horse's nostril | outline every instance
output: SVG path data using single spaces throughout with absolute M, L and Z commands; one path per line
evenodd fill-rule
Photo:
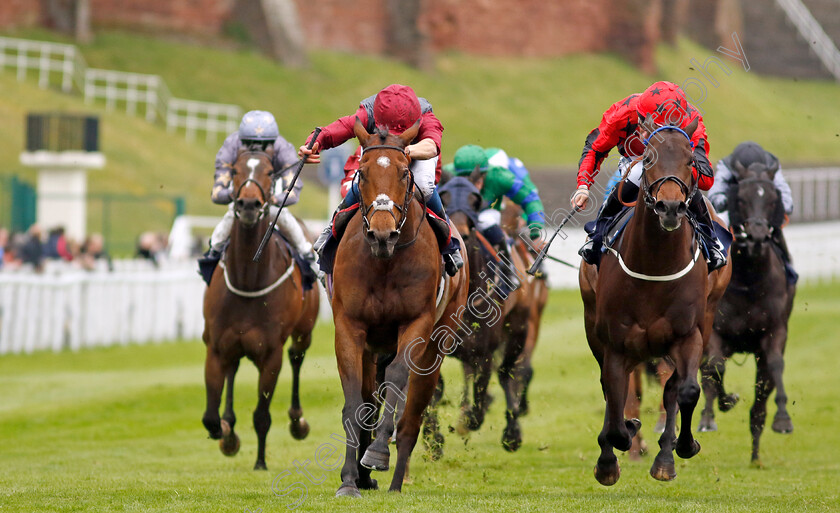
M 400 235 L 400 232 L 396 230 L 392 230 L 389 235 L 389 239 L 390 241 L 394 241 L 398 239 Z
M 687 210 L 687 204 L 684 202 L 680 202 L 680 203 L 677 209 L 677 214 L 681 216 L 686 214 Z
M 245 203 L 246 202 L 242 199 L 238 199 L 236 203 L 237 207 L 241 208 L 244 207 Z
M 666 212 L 666 207 L 664 202 L 660 200 L 655 203 L 654 208 L 654 212 L 658 215 L 664 215 Z

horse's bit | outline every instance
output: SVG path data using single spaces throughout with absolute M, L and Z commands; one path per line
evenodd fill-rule
M 695 179 L 692 171 L 691 186 L 686 185 L 680 178 L 674 175 L 670 175 L 658 178 L 652 182 L 648 182 L 646 173 L 642 173 L 642 182 L 640 185 L 644 194 L 644 202 L 647 207 L 652 209 L 656 201 L 655 195 L 651 192 L 655 188 L 657 193 L 666 182 L 671 181 L 675 182 L 680 188 L 685 198 L 685 202 L 689 203 L 698 190 L 698 180 Z M 676 126 L 667 125 L 659 127 L 653 131 L 642 141 L 646 148 L 652 136 L 658 132 L 665 130 L 671 130 L 679 132 L 689 141 L 692 151 L 695 146 L 690 137 L 684 130 Z M 696 165 L 696 161 L 692 153 L 692 165 Z
M 363 228 L 366 231 L 370 229 L 370 225 L 368 214 L 372 211 L 371 216 L 377 212 L 382 211 L 388 212 L 392 217 L 397 225 L 396 230 L 397 234 L 400 234 L 407 218 L 407 209 L 412 197 L 415 187 L 413 175 L 409 166 L 407 173 L 410 180 L 410 184 L 407 188 L 402 206 L 396 204 L 386 195 L 380 195 L 369 204 L 371 205 L 365 205 L 361 199 L 361 193 L 359 204 L 362 212 Z M 376 149 L 385 149 L 398 151 L 404 154 L 405 150 L 397 146 L 389 145 L 374 145 L 363 149 L 365 151 Z M 393 210 L 395 207 L 402 216 L 398 222 Z M 402 244 L 398 247 L 405 247 Z

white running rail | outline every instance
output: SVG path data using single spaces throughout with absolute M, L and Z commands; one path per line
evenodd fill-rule
M 69 93 L 76 89 L 82 93 L 87 103 L 104 100 L 108 110 L 120 108 L 133 115 L 142 115 L 150 122 L 160 121 L 171 131 L 183 130 L 189 140 L 195 139 L 199 133 L 204 133 L 207 143 L 214 142 L 236 130 L 243 113 L 239 106 L 174 98 L 159 75 L 144 74 L 89 68 L 77 47 L 73 45 L 11 38 L 0 37 L 0 68 L 15 68 L 19 82 L 25 80 L 31 70 L 37 73 L 39 87 L 43 89 L 53 85 L 60 85 L 62 90 Z

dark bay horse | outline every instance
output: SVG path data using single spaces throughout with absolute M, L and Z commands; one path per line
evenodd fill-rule
M 375 489 L 378 483 L 370 477 L 371 468 L 388 468 L 388 433 L 380 429 L 384 422 L 376 422 L 377 400 L 388 390 L 386 412 L 392 415 L 397 407 L 393 402 L 406 389 L 404 410 L 397 424 L 397 462 L 389 490 L 400 492 L 409 457 L 418 439 L 422 415 L 436 389 L 443 355 L 451 352 L 458 343 L 457 331 L 467 298 L 468 264 L 452 278 L 443 280 L 443 264 L 433 230 L 427 221 L 424 207 L 417 198 L 409 161 L 404 149 L 417 135 L 419 123 L 397 136 L 379 128 L 371 135 L 357 118 L 354 130 L 363 150 L 357 175 L 360 194 L 359 213 L 351 219 L 337 249 L 334 268 L 332 305 L 335 324 L 335 350 L 345 401 L 342 416 L 347 448 L 341 474 L 342 484 L 335 495 L 360 497 L 359 489 Z M 376 387 L 376 354 L 397 353 L 387 368 L 381 388 Z M 371 432 L 377 428 L 376 440 L 371 445 Z
M 537 298 L 537 286 L 544 285 L 544 281 L 533 278 L 525 273 L 530 263 L 525 261 L 520 251 L 514 251 L 509 262 L 498 261 L 495 250 L 477 228 L 477 220 L 482 201 L 479 189 L 482 178 L 477 171 L 469 177 L 455 177 L 448 181 L 440 190 L 442 200 L 452 220 L 462 235 L 470 264 L 469 307 L 463 318 L 464 323 L 474 327 L 473 333 L 462 337 L 463 341 L 452 354 L 462 362 L 465 378 L 461 418 L 457 427 L 460 434 L 479 429 L 483 423 L 489 403 L 488 386 L 494 370 L 494 354 L 501 352 L 501 362 L 496 370 L 505 395 L 506 405 L 506 425 L 502 435 L 502 446 L 509 451 L 516 451 L 521 446 L 522 437 L 519 419 L 525 391 L 530 373 L 530 357 L 535 346 L 540 313 L 545 303 L 541 290 Z M 505 291 L 501 286 L 507 278 L 502 276 L 501 267 L 513 264 L 520 283 L 508 283 Z M 521 227 L 515 223 L 514 233 Z
M 688 205 L 698 188 L 692 173 L 693 157 L 690 139 L 698 123 L 697 119 L 684 130 L 666 125 L 651 132 L 642 159 L 645 168 L 633 214 L 615 250 L 602 260 L 600 269 L 582 262 L 579 275 L 587 340 L 601 370 L 601 382 L 606 402 L 604 426 L 598 437 L 601 453 L 595 468 L 595 478 L 603 485 L 612 485 L 619 479 L 620 469 L 612 448 L 627 451 L 640 425 L 638 419 L 625 420 L 623 413 L 628 390 L 628 376 L 637 365 L 655 357 L 668 357 L 676 371 L 666 384 L 663 396 L 667 417 L 665 430 L 659 440 L 660 449 L 649 473 L 658 480 L 670 480 L 676 477 L 673 450 L 682 458 L 691 458 L 699 452 L 700 446 L 691 433 L 691 418 L 701 392 L 697 374 L 712 327 L 716 305 L 728 282 L 730 271 L 729 265 L 710 273 L 701 258 L 694 231 L 685 217 Z M 681 430 L 676 439 L 676 416 L 678 408 L 681 414 Z
M 268 213 L 274 177 L 270 153 L 241 151 L 233 167 L 234 206 L 235 216 L 229 245 L 220 264 L 216 269 L 204 297 L 205 326 L 203 336 L 206 347 L 205 376 L 207 403 L 202 422 L 213 439 L 220 439 L 220 448 L 225 455 L 232 456 L 238 452 L 240 443 L 234 429 L 236 418 L 233 411 L 233 397 L 234 379 L 243 355 L 253 361 L 259 371 L 258 402 L 252 418 L 258 438 L 258 452 L 254 470 L 265 470 L 265 442 L 272 421 L 269 409 L 281 367 L 285 342 L 291 335 L 292 343 L 288 350 L 293 373 L 291 406 L 289 412 L 291 433 L 295 439 L 304 439 L 310 431 L 299 402 L 299 375 L 305 352 L 311 344 L 311 332 L 317 319 L 319 296 L 317 287 L 303 293 L 301 271 L 295 264 L 289 249 L 276 234 L 268 244 L 259 263 L 253 263 L 252 259 L 270 222 Z M 219 407 L 225 382 L 227 389 L 224 414 L 220 420 Z
M 732 186 L 729 199 L 730 223 L 735 236 L 732 248 L 732 278 L 720 302 L 707 352 L 707 360 L 703 367 L 703 385 L 706 401 L 700 424 L 700 431 L 713 431 L 717 429 L 714 419 L 714 401 L 718 400 L 719 406 L 733 404 L 738 399 L 735 394 L 726 394 L 723 385 L 726 360 L 736 352 L 751 353 L 755 355 L 756 364 L 755 401 L 750 411 L 750 429 L 752 437 L 752 463 L 760 467 L 759 440 L 765 424 L 768 397 L 775 387 L 777 411 L 771 428 L 778 433 L 791 433 L 794 427 L 786 408 L 787 398 L 782 377 L 789 318 L 791 314 L 796 285 L 787 279 L 784 264 L 771 239 L 774 230 L 780 230 L 775 236 L 784 240 L 781 231 L 784 215 L 780 196 L 772 180 L 772 174 L 760 164 L 753 164 L 746 170 L 742 169 L 737 184 Z

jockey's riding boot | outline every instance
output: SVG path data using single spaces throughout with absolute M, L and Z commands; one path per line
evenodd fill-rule
M 446 214 L 439 195 L 436 188 L 426 201 L 426 205 L 428 209 L 427 214 L 430 226 L 432 227 L 438 241 L 440 250 L 445 266 L 446 273 L 452 277 L 463 267 L 464 263 L 460 253 L 460 243 L 458 239 L 451 236 L 451 228 L 447 214 Z
M 336 216 L 343 210 L 358 202 L 358 195 L 357 186 L 353 185 L 348 191 L 348 193 L 344 196 L 335 210 L 328 224 L 321 233 L 313 245 L 313 251 L 320 256 L 324 246 L 331 237 Z
M 212 246 L 198 259 L 199 273 L 207 284 L 209 286 L 213 274 L 221 258 L 221 252 Z
M 521 286 L 521 282 L 513 264 L 512 249 L 509 244 L 507 237 L 505 237 L 502 243 L 499 247 L 499 253 L 505 257 L 509 264 L 498 266 L 501 268 L 505 278 L 511 283 L 513 291 L 517 289 Z
M 726 250 L 715 234 L 713 221 L 703 196 L 697 192 L 692 198 L 688 205 L 689 210 L 695 217 L 696 221 L 705 226 L 705 229 L 698 230 L 698 234 L 703 240 L 708 252 L 708 271 L 711 272 L 725 266 L 727 262 Z
M 599 263 L 601 252 L 603 238 L 610 222 L 614 216 L 618 214 L 624 206 L 618 197 L 619 186 L 614 186 L 607 197 L 606 197 L 597 217 L 587 240 L 578 252 L 585 262 L 591 265 L 595 265 Z M 622 195 L 626 198 L 635 198 L 638 194 L 638 186 L 630 182 L 625 182 L 622 189 Z

